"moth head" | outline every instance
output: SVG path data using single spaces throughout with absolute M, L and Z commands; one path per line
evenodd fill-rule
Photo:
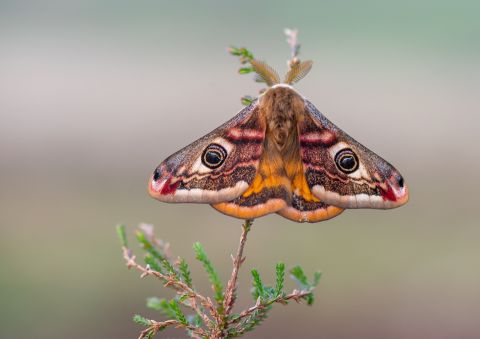
M 341 131 L 327 130 L 323 136 L 324 140 L 330 143 L 326 148 L 324 166 L 325 175 L 320 180 L 320 184 L 313 187 L 312 192 L 320 199 L 326 203 L 343 208 L 392 208 L 400 206 L 408 201 L 408 189 L 401 174 L 389 163 Z

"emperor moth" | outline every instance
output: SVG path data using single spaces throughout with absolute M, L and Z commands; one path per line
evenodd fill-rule
M 309 61 L 293 64 L 282 83 L 275 71 L 269 66 L 256 60 L 251 60 L 257 74 L 270 86 L 267 90 L 230 120 L 206 135 L 165 159 L 155 170 L 149 181 L 149 194 L 162 202 L 181 203 L 208 203 L 222 213 L 243 219 L 252 219 L 271 213 L 277 213 L 284 217 L 297 222 L 317 222 L 337 216 L 345 209 L 360 208 L 390 209 L 403 205 L 408 199 L 408 190 L 403 178 L 393 166 L 358 142 L 327 119 L 316 107 L 293 88 L 292 84 L 304 77 L 313 64 Z

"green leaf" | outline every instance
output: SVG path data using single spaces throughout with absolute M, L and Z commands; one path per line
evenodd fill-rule
M 250 96 L 246 95 L 241 98 L 241 102 L 242 104 L 248 106 L 246 105 L 250 105 L 253 102 L 254 98 Z
M 290 271 L 291 276 L 295 280 L 302 290 L 312 290 L 316 286 L 317 286 L 320 280 L 321 276 L 321 272 L 315 272 L 312 283 L 309 282 L 303 270 L 300 266 L 294 266 Z M 312 305 L 314 301 L 314 295 L 312 291 L 304 297 L 308 305 Z
M 191 289 L 193 285 L 190 271 L 189 266 L 183 258 L 181 258 L 178 267 L 179 265 L 179 270 L 183 281 L 184 281 Z
M 247 74 L 251 73 L 255 71 L 252 67 L 243 67 L 238 70 L 239 74 Z
M 185 316 L 181 310 L 178 303 L 175 299 L 172 299 L 170 302 L 170 307 L 175 314 L 175 318 L 184 325 L 188 325 L 188 322 Z
M 147 298 L 147 307 L 155 310 L 159 311 L 163 309 L 163 307 L 162 303 L 167 301 L 165 299 L 161 299 L 156 297 L 151 297 Z
M 301 288 L 305 290 L 310 288 L 310 284 L 309 284 L 306 276 L 304 273 L 303 269 L 299 266 L 298 265 L 289 270 L 290 271 L 291 277 L 299 284 Z
M 151 267 L 154 270 L 158 272 L 163 273 L 163 271 L 155 258 L 150 254 L 146 254 L 144 258 L 145 263 Z
M 241 54 L 241 55 L 250 60 L 254 59 L 253 53 L 248 50 L 247 48 L 243 47 L 239 49 L 239 50 Z
M 314 276 L 312 286 L 314 287 L 318 286 L 319 283 L 322 276 L 322 273 L 317 271 L 317 272 L 314 273 Z
M 203 265 L 206 271 L 210 281 L 212 283 L 216 301 L 219 305 L 223 304 L 224 297 L 223 290 L 223 285 L 220 279 L 216 270 L 206 254 L 203 247 L 200 243 L 196 242 L 193 246 L 193 248 L 196 254 L 196 259 L 200 261 Z
M 268 312 L 272 309 L 271 305 L 261 309 L 258 309 L 250 315 L 244 319 L 238 324 L 237 328 L 232 328 L 228 330 L 228 337 L 236 337 L 240 336 L 246 332 L 252 331 L 256 327 L 262 323 L 268 316 Z
M 187 292 L 187 294 L 182 294 L 178 299 L 178 300 L 180 303 L 184 303 L 186 300 L 190 298 L 190 296 Z
M 239 48 L 233 47 L 235 46 L 230 46 L 227 50 L 231 55 L 236 56 L 241 56 L 242 54 L 242 53 Z
M 139 241 L 143 248 L 148 253 L 145 257 L 145 262 L 153 269 L 159 272 L 169 274 L 177 278 L 178 274 L 173 266 L 162 253 L 160 253 L 150 241 L 146 237 L 145 233 L 141 231 L 137 231 L 136 234 L 137 240 Z M 161 268 L 162 265 L 164 269 Z
M 313 293 L 309 293 L 309 294 L 305 296 L 305 300 L 306 300 L 308 305 L 312 305 L 314 302 L 314 295 Z
M 146 237 L 144 233 L 141 231 L 137 231 L 136 234 L 137 240 L 139 241 L 143 248 L 145 250 L 149 253 L 156 259 L 161 262 L 161 261 L 165 260 L 165 258 L 151 243 Z
M 246 233 L 250 232 L 251 228 L 253 224 L 253 220 L 251 219 L 247 219 L 242 225 L 242 226 L 244 229 Z
M 276 296 L 280 296 L 282 294 L 284 286 L 285 278 L 285 264 L 281 262 L 278 262 L 276 266 L 276 279 L 275 290 Z
M 264 297 L 267 301 L 268 302 L 273 301 L 277 296 L 276 290 L 274 287 L 268 286 L 264 286 Z
M 166 316 L 167 318 L 176 319 L 176 314 L 171 308 L 169 302 L 165 299 L 160 299 L 155 297 L 151 297 L 147 299 L 147 307 L 160 312 Z
M 202 325 L 202 321 L 203 321 L 199 314 L 194 314 L 196 315 L 189 315 L 187 318 L 188 322 L 192 325 L 197 327 L 201 327 Z
M 253 280 L 252 284 L 253 284 L 254 291 L 253 294 L 255 300 L 259 297 L 264 300 L 265 292 L 265 287 L 263 284 L 259 274 L 257 270 L 252 268 L 251 272 Z
M 142 334 L 141 339 L 149 339 L 154 338 L 152 337 L 156 334 L 156 330 L 154 329 L 153 329 L 149 331 L 145 334 Z M 159 328 L 158 331 L 160 331 L 164 328 Z
M 178 279 L 178 275 L 175 269 L 171 263 L 166 259 L 163 259 L 161 262 L 162 265 L 168 274 L 173 276 L 177 279 Z
M 127 242 L 126 229 L 124 225 L 118 225 L 116 228 L 117 234 L 120 240 L 121 245 L 124 247 L 128 247 L 127 244 Z
M 152 326 L 152 322 L 144 317 L 137 314 L 133 316 L 133 319 L 135 323 L 148 327 Z M 143 335 L 142 334 L 141 338 L 145 338 L 149 339 L 153 337 L 158 331 L 162 331 L 166 326 L 162 326 L 164 327 L 157 327 L 153 329 L 152 329 Z
M 234 46 L 231 46 L 227 48 L 227 52 L 230 54 L 234 56 L 240 56 L 241 54 L 241 53 L 238 48 Z
M 133 321 L 138 324 L 142 325 L 147 326 L 147 327 L 151 325 L 151 321 L 140 315 L 136 314 L 133 317 Z
M 229 46 L 231 47 L 227 48 L 228 53 L 229 53 L 234 56 L 238 56 L 242 59 L 243 58 L 247 60 L 251 60 L 254 59 L 253 53 L 244 47 L 238 48 L 234 46 Z
M 138 230 L 137 230 L 135 234 L 138 241 L 142 244 L 145 249 L 145 247 L 149 247 L 151 246 L 150 242 L 146 239 L 145 235 L 142 231 Z

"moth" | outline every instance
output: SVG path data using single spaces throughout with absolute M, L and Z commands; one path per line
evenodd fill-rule
M 393 166 L 358 142 L 327 119 L 314 105 L 291 86 L 307 74 L 313 64 L 310 60 L 293 64 L 282 82 L 274 69 L 262 62 L 253 59 L 251 63 L 257 73 L 268 86 L 267 90 L 230 120 L 203 137 L 165 159 L 155 170 L 149 181 L 149 194 L 162 202 L 179 203 L 206 203 L 224 214 L 243 219 L 253 219 L 272 213 L 277 213 L 284 217 L 297 222 L 317 222 L 335 217 L 345 209 L 367 208 L 388 209 L 404 205 L 408 199 L 408 190 L 403 178 Z

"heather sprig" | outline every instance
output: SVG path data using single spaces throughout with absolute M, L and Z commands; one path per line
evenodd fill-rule
M 159 316 L 167 319 L 160 321 L 148 319 L 138 314 L 133 317 L 133 321 L 145 328 L 140 334 L 139 339 L 150 338 L 167 327 L 183 328 L 189 337 L 198 338 L 229 338 L 238 337 L 257 328 L 268 316 L 270 311 L 275 303 L 286 304 L 292 299 L 298 302 L 305 300 L 310 306 L 313 302 L 313 290 L 318 283 L 320 275 L 316 273 L 310 282 L 300 266 L 295 266 L 289 271 L 291 278 L 297 283 L 298 288 L 289 293 L 285 293 L 285 263 L 276 263 L 274 282 L 272 286 L 265 284 L 256 268 L 251 270 L 254 305 L 238 313 L 232 313 L 237 297 L 236 291 L 239 269 L 245 260 L 243 253 L 248 234 L 252 226 L 252 220 L 246 220 L 242 226 L 242 231 L 236 256 L 232 256 L 233 266 L 231 277 L 226 285 L 223 284 L 213 263 L 200 243 L 195 243 L 193 247 L 198 260 L 204 268 L 211 283 L 214 295 L 214 301 L 209 297 L 198 292 L 194 286 L 191 276 L 189 266 L 183 258 L 172 259 L 171 253 L 165 253 L 164 243 L 153 235 L 153 227 L 146 228 L 143 224 L 136 233 L 136 237 L 145 253 L 144 257 L 145 265 L 137 264 L 136 257 L 128 247 L 126 231 L 125 226 L 118 226 L 117 231 L 123 250 L 123 254 L 128 268 L 132 268 L 140 272 L 142 278 L 148 276 L 160 280 L 164 286 L 175 290 L 175 296 L 170 299 L 151 297 L 147 299 L 147 307 L 159 312 Z

